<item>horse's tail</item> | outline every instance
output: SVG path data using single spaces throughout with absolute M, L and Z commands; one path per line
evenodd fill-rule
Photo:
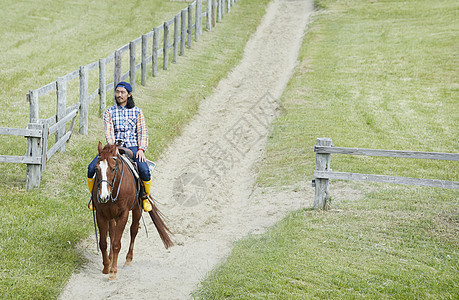
M 169 235 L 169 234 L 173 234 L 172 233 L 163 220 L 164 216 L 154 203 L 154 199 L 151 197 L 149 197 L 150 201 L 153 203 L 151 212 L 150 210 L 149 212 L 150 216 L 157 230 L 164 245 L 166 249 L 174 245 Z

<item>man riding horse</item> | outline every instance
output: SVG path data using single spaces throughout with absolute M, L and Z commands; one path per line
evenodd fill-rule
M 105 134 L 106 140 L 108 144 L 117 144 L 132 151 L 134 160 L 137 164 L 140 178 L 143 183 L 141 190 L 140 196 L 142 200 L 143 209 L 148 212 L 152 210 L 151 204 L 147 198 L 150 194 L 151 184 L 151 176 L 148 164 L 144 153 L 148 145 L 148 132 L 145 119 L 141 109 L 135 106 L 132 95 L 132 88 L 130 84 L 125 82 L 119 82 L 115 88 L 115 96 L 116 104 L 106 110 L 104 114 Z M 97 155 L 88 167 L 88 176 L 87 174 L 88 187 L 91 194 L 95 180 L 95 174 L 98 157 Z M 90 200 L 87 207 L 93 211 L 92 203 Z

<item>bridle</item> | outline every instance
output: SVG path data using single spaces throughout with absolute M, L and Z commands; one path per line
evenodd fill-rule
M 117 178 L 119 168 L 118 163 L 118 158 L 120 158 L 119 154 L 116 155 L 119 157 L 112 157 L 115 159 L 116 163 L 115 174 L 111 183 L 107 180 L 102 179 L 97 181 L 97 197 L 98 203 L 107 203 L 108 199 L 103 201 L 100 197 L 100 184 L 104 182 L 105 182 L 110 185 L 111 189 L 110 195 L 110 199 L 113 203 L 114 202 L 118 199 L 120 189 L 124 174 L 124 164 L 121 159 L 121 163 L 122 167 L 121 173 L 121 177 L 119 181 L 117 192 L 115 197 L 113 197 L 113 189 L 115 182 Z

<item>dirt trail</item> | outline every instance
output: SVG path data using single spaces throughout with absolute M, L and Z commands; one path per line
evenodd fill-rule
M 304 31 L 313 8 L 311 0 L 273 0 L 257 31 L 247 43 L 242 61 L 227 78 L 220 82 L 213 95 L 203 102 L 197 116 L 185 129 L 182 135 L 174 141 L 157 165 L 153 175 L 153 196 L 161 202 L 160 208 L 167 217 L 174 234 L 175 247 L 165 250 L 151 221 L 144 214 L 149 234 L 147 239 L 143 224 L 137 237 L 132 266 L 123 267 L 129 236 L 127 230 L 123 236 L 117 280 L 109 282 L 108 276 L 101 273 L 102 266 L 100 254 L 96 252 L 94 238 L 84 242 L 83 251 L 88 261 L 79 272 L 74 274 L 61 294 L 60 299 L 189 299 L 191 293 L 206 275 L 210 271 L 230 253 L 233 242 L 248 234 L 259 233 L 282 218 L 289 211 L 311 205 L 313 190 L 306 185 L 297 191 L 260 189 L 254 186 L 256 175 L 252 169 L 263 156 L 270 123 L 280 111 L 278 101 L 295 67 Z

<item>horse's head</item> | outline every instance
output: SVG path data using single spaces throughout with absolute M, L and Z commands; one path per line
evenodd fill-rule
M 118 150 L 117 146 L 112 144 L 108 144 L 103 148 L 100 141 L 98 147 L 99 153 L 99 159 L 97 163 L 96 170 L 98 184 L 99 194 L 99 198 L 98 200 L 102 203 L 106 203 L 110 198 L 115 180 L 118 172 Z

